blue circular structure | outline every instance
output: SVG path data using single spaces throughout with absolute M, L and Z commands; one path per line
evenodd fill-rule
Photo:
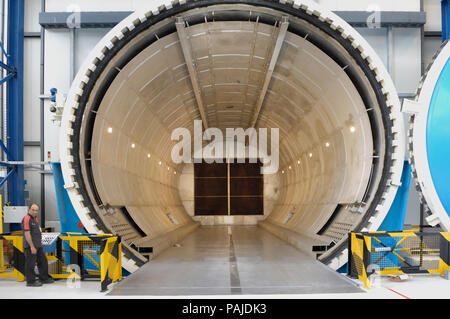
M 447 184 L 450 179 L 450 171 L 448 167 L 450 151 L 449 143 L 450 139 L 450 109 L 449 105 L 450 97 L 450 46 L 447 41 L 441 47 L 421 82 L 414 102 L 408 100 L 404 107 L 404 111 L 413 114 L 409 134 L 409 146 L 412 170 L 413 175 L 416 181 L 417 188 L 422 196 L 422 201 L 428 214 L 427 221 L 432 226 L 439 225 L 446 231 L 450 231 L 450 189 Z
M 450 187 L 447 186 L 450 179 L 450 171 L 449 167 L 450 149 L 449 145 L 450 133 L 450 60 L 448 60 L 440 75 L 435 87 L 428 114 L 427 135 L 427 152 L 429 163 L 429 167 L 435 188 L 444 208 L 448 215 L 450 212 Z

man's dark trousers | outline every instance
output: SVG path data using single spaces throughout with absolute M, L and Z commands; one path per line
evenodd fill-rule
M 36 264 L 37 264 L 39 272 L 39 278 L 42 282 L 49 278 L 48 271 L 48 265 L 46 257 L 41 246 L 35 250 L 37 250 L 36 254 L 32 254 L 30 248 L 24 248 L 25 260 L 25 276 L 28 284 L 35 282 L 36 276 L 34 269 Z

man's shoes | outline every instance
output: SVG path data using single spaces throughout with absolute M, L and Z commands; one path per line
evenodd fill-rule
M 54 279 L 51 277 L 49 277 L 45 280 L 41 281 L 43 285 L 44 284 L 49 284 L 54 283 Z
M 39 281 L 35 281 L 31 283 L 27 283 L 26 286 L 29 287 L 41 287 L 42 285 L 43 284 Z

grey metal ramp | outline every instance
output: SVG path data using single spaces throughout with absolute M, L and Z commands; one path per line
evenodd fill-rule
M 363 292 L 352 281 L 337 273 L 264 230 L 255 226 L 216 226 L 208 227 L 204 226 L 188 236 L 180 243 L 182 247 L 173 247 L 167 250 L 115 286 L 109 295 L 162 295 L 166 296 L 181 295 L 219 295 L 242 294 L 301 294 L 334 293 L 352 293 Z

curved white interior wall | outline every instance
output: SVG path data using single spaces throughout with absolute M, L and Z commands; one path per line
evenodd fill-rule
M 197 226 L 185 208 L 186 197 L 180 195 L 180 178 L 185 167 L 171 162 L 171 149 L 176 142 L 171 140 L 171 131 L 182 126 L 193 132 L 193 121 L 201 119 L 202 111 L 208 126 L 223 129 L 231 127 L 248 127 L 256 113 L 258 120 L 255 128 L 280 128 L 280 168 L 276 177 L 280 184 L 278 197 L 265 221 L 259 225 L 303 249 L 313 243 L 329 244 L 333 240 L 338 244 L 321 258 L 335 268 L 345 263 L 345 234 L 351 230 L 376 230 L 390 207 L 399 184 L 404 155 L 403 121 L 395 88 L 379 58 L 360 35 L 335 15 L 308 1 L 285 4 L 268 1 L 229 4 L 223 5 L 218 0 L 214 6 L 195 2 L 135 13 L 117 26 L 99 43 L 83 64 L 68 96 L 63 121 L 61 141 L 61 157 L 65 181 L 75 208 L 86 228 L 91 232 L 112 231 L 124 236 L 124 264 L 130 271 L 137 269 L 146 260 L 135 250 L 140 246 L 153 246 L 155 254 L 181 238 Z M 189 22 L 185 30 L 204 109 L 195 95 L 180 37 L 175 28 L 175 17 L 181 17 Z M 267 89 L 263 86 L 279 33 L 279 23 L 284 15 L 288 17 L 289 25 Z M 257 102 L 262 93 L 265 101 L 258 112 Z M 333 215 L 334 221 L 321 232 Z M 173 223 L 168 213 L 178 222 Z

